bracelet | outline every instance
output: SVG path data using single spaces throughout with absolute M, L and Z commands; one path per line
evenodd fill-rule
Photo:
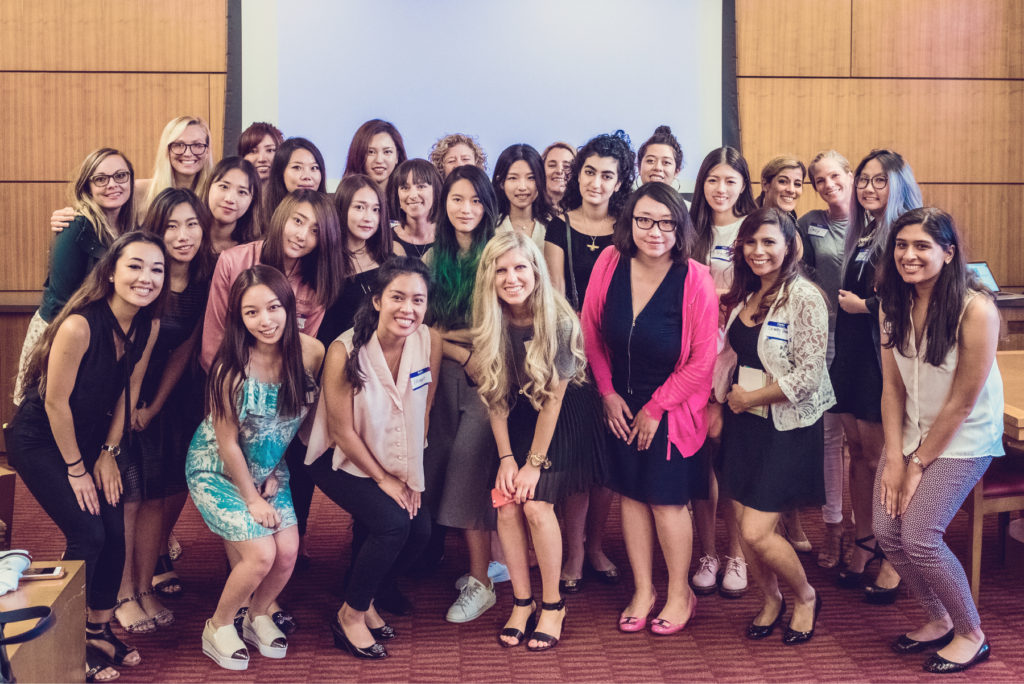
M 462 368 L 465 368 L 468 364 L 472 356 L 474 350 L 470 350 L 469 355 L 468 355 L 466 360 L 461 365 Z
M 545 454 L 529 451 L 527 457 L 527 462 L 531 465 L 546 470 L 550 468 L 552 464 Z
M 506 454 L 499 457 L 499 462 L 507 458 L 513 458 L 514 455 L 510 453 L 511 454 Z
M 80 457 L 77 461 L 70 463 L 65 463 L 67 469 L 69 469 L 80 463 L 82 463 L 84 457 Z
M 113 445 L 105 444 L 101 447 L 101 451 L 109 452 L 112 456 L 116 457 L 120 455 L 121 451 L 120 445 Z
M 69 473 L 67 473 L 67 476 L 73 478 L 79 478 L 89 474 L 87 469 L 82 473 L 77 475 Z
M 910 459 L 911 462 L 919 466 L 923 472 L 927 467 L 927 465 L 923 463 L 915 451 L 911 456 Z

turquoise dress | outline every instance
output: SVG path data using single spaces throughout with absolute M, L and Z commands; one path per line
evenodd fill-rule
M 270 535 L 297 524 L 289 483 L 289 471 L 284 459 L 286 448 L 295 436 L 307 410 L 306 406 L 293 418 L 278 417 L 277 400 L 280 384 L 265 383 L 246 377 L 241 389 L 238 440 L 257 489 L 273 473 L 279 480 L 279 490 L 270 502 L 282 519 L 278 528 L 265 528 L 253 518 L 234 484 L 219 453 L 211 416 L 207 417 L 198 428 L 192 440 L 187 454 L 186 475 L 192 499 L 211 530 L 228 541 L 243 541 Z

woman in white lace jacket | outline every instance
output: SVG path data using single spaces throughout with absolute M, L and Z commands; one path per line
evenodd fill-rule
M 716 398 L 729 406 L 725 411 L 718 473 L 721 490 L 733 503 L 750 572 L 765 596 L 762 608 L 746 630 L 750 639 L 765 639 L 782 620 L 787 607 L 779 588 L 779 578 L 792 590 L 795 600 L 793 613 L 782 641 L 789 646 L 810 640 L 822 601 L 808 580 L 792 546 L 775 531 L 780 512 L 824 502 L 823 413 L 835 402 L 825 363 L 828 333 L 828 310 L 820 289 L 801 275 L 795 223 L 785 211 L 765 207 L 750 214 L 741 224 L 733 252 L 734 281 L 730 290 L 721 298 L 727 339 L 714 368 Z

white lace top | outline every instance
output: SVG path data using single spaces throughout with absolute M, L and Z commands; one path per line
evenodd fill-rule
M 774 303 L 768 311 L 758 339 L 758 355 L 767 372 L 776 380 L 788 401 L 771 404 L 771 413 L 775 428 L 781 431 L 810 426 L 829 408 L 835 404 L 835 398 L 828 374 L 825 360 L 828 340 L 828 308 L 820 292 L 809 280 L 799 277 L 788 286 L 789 293 L 782 307 Z M 714 373 L 714 390 L 716 399 L 723 404 L 731 386 L 738 357 L 727 340 L 717 358 Z M 731 325 L 743 307 L 738 304 L 727 316 L 726 330 Z

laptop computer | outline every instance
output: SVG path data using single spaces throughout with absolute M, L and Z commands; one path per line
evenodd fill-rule
M 1024 294 L 1000 291 L 999 287 L 987 263 L 983 261 L 981 262 L 970 262 L 966 265 L 979 279 L 983 285 L 995 294 L 997 305 L 1010 306 L 1024 306 Z

